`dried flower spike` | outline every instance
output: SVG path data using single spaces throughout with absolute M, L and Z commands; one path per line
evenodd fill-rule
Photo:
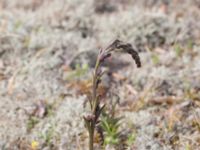
M 127 43 L 125 43 L 117 39 L 118 40 L 116 40 L 110 45 L 106 48 L 107 53 L 115 52 L 120 51 L 118 52 L 126 53 L 130 54 L 135 61 L 135 62 L 137 66 L 137 67 L 141 67 L 141 63 L 140 58 L 136 50 L 135 51 L 131 44 Z

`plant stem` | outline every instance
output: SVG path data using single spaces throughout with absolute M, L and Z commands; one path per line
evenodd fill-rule
M 97 105 L 97 99 L 98 101 L 97 97 L 97 93 L 96 95 L 97 90 L 96 92 L 97 88 L 96 90 L 97 86 L 97 80 L 98 76 L 97 78 L 97 73 L 100 63 L 99 58 L 97 58 L 97 59 L 94 72 L 93 81 L 93 94 L 92 101 L 94 102 L 93 105 L 92 112 L 94 116 L 95 114 L 96 107 Z
M 91 106 L 92 111 L 92 115 L 95 116 L 96 112 L 95 113 L 97 105 L 98 104 L 97 91 L 96 92 L 97 88 L 97 83 L 98 85 L 97 80 L 98 77 L 97 73 L 100 63 L 100 61 L 97 57 L 97 59 L 94 72 L 93 79 L 93 83 L 92 94 L 93 92 L 91 105 L 92 107 Z M 89 129 L 88 127 L 89 133 L 89 150 L 93 150 L 94 148 L 94 142 L 93 144 L 94 140 L 93 142 L 94 136 L 95 124 L 96 124 L 95 120 L 91 120 L 90 125 Z
M 93 150 L 93 145 L 94 131 L 94 124 L 95 123 L 91 122 L 91 128 L 89 132 L 89 150 Z

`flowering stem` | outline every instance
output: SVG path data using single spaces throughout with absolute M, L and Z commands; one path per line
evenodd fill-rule
M 94 72 L 93 79 L 92 95 L 92 100 L 91 102 L 92 106 L 91 110 L 92 108 L 92 116 L 95 116 L 96 119 L 95 113 L 96 115 L 96 110 L 98 102 L 97 93 L 95 92 L 97 92 L 98 73 L 97 74 L 100 65 L 100 61 L 98 57 L 97 59 Z M 93 150 L 93 146 L 94 132 L 96 120 L 94 118 L 93 121 L 92 119 L 90 123 L 89 136 L 89 150 Z
M 103 74 L 103 72 L 101 72 L 100 67 L 102 63 L 106 59 L 111 56 L 111 53 L 116 50 L 118 49 L 122 51 L 123 52 L 130 54 L 135 61 L 138 67 L 142 66 L 141 65 L 140 58 L 138 54 L 132 47 L 130 44 L 124 43 L 118 40 L 115 40 L 114 42 L 105 49 L 101 50 L 97 58 L 94 70 L 93 79 L 92 94 L 92 98 L 90 99 L 91 113 L 91 114 L 85 117 L 84 116 L 85 124 L 89 133 L 89 150 L 94 150 L 94 134 L 96 125 L 98 121 L 99 116 L 100 116 L 105 105 L 104 104 L 101 108 L 100 105 L 100 99 L 98 94 L 97 96 L 97 93 L 98 85 L 101 79 L 101 77 Z
M 97 89 L 98 84 L 97 86 L 97 84 L 98 80 L 97 82 L 98 78 L 97 71 L 98 71 L 100 63 L 99 58 L 97 58 L 97 59 L 94 72 L 93 79 L 93 89 L 92 94 L 93 92 L 92 101 L 93 101 L 92 110 L 93 115 L 95 115 L 95 111 L 97 106 L 97 102 L 98 100 L 96 91 Z

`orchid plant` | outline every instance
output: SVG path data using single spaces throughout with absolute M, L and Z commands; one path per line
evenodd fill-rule
M 105 72 L 104 73 L 101 69 L 102 63 L 114 53 L 117 52 L 127 53 L 131 55 L 137 66 L 137 67 L 141 67 L 141 63 L 140 58 L 137 52 L 137 51 L 134 50 L 131 44 L 127 43 L 125 43 L 117 39 L 107 47 L 104 49 L 100 49 L 96 62 L 96 64 L 94 70 L 93 76 L 92 91 L 92 95 L 90 99 L 89 100 L 91 112 L 86 116 L 83 117 L 85 122 L 85 125 L 88 131 L 89 135 L 89 150 L 94 150 L 94 135 L 95 129 L 97 125 L 99 122 L 99 118 L 105 106 L 105 104 L 101 105 L 100 103 L 101 101 L 101 97 L 97 92 L 98 87 L 100 82 L 101 82 L 101 78 Z

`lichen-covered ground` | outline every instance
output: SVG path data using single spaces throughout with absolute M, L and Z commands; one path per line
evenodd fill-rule
M 90 87 L 91 75 L 99 47 L 104 47 L 116 39 L 131 43 L 139 53 L 143 65 L 139 70 L 128 55 L 117 54 L 104 67 L 110 70 L 109 74 L 104 77 L 101 90 L 105 95 L 105 101 L 109 107 L 113 93 L 117 93 L 120 99 L 115 111 L 118 117 L 122 117 L 119 130 L 132 136 L 127 143 L 126 147 L 130 150 L 200 150 L 200 2 L 196 0 L 138 0 L 42 0 L 0 0 L 0 150 L 27 150 L 31 149 L 52 150 L 86 150 L 88 146 L 88 136 L 83 121 L 83 116 L 88 110 L 84 105 L 86 98 L 86 94 Z M 120 141 L 117 146 L 105 145 L 106 150 L 117 149 L 122 150 Z M 97 136 L 96 149 L 100 143 Z

